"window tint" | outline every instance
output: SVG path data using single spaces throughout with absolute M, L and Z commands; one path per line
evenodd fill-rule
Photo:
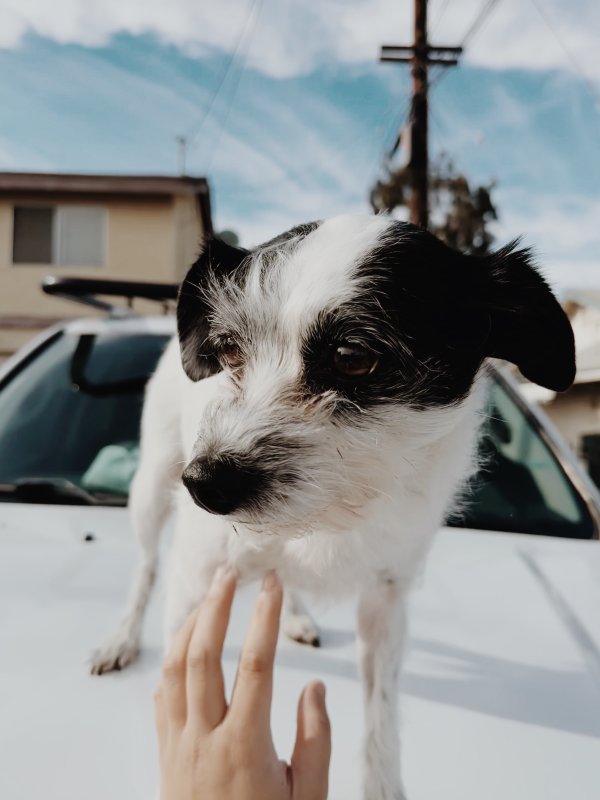
M 482 466 L 465 498 L 463 514 L 450 520 L 449 524 L 473 528 L 580 538 L 592 538 L 594 529 L 588 510 L 562 469 L 556 458 L 542 438 L 533 422 L 499 382 L 493 382 L 491 389 L 480 449 Z
M 52 263 L 53 223 L 54 209 L 50 207 L 15 207 L 13 220 L 13 263 Z
M 169 337 L 147 334 L 117 335 L 105 334 L 85 339 L 85 349 L 80 346 L 83 337 L 63 334 L 17 374 L 0 392 L 0 484 L 12 484 L 20 480 L 41 479 L 64 479 L 90 492 L 107 493 L 125 501 L 137 462 L 137 451 L 144 385 L 154 368 Z M 78 370 L 87 379 L 73 382 Z
M 125 503 L 137 462 L 144 383 L 154 369 L 169 337 L 149 334 L 117 335 L 106 332 L 99 336 L 61 334 L 0 389 L 0 484 L 10 484 L 27 478 L 63 479 L 110 502 Z M 447 524 L 471 528 L 591 539 L 595 529 L 586 506 L 528 416 L 500 381 L 492 383 L 481 444 L 482 466 L 466 496 L 462 515 L 453 517 Z

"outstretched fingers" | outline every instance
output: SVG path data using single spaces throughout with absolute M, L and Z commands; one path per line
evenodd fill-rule
M 189 616 L 175 637 L 170 651 L 163 664 L 160 686 L 155 695 L 157 718 L 163 720 L 163 725 L 184 726 L 187 716 L 186 675 L 187 652 L 189 644 L 200 609 L 196 609 Z
M 291 764 L 293 774 L 294 800 L 326 800 L 328 789 L 328 776 L 331 753 L 331 734 L 330 723 L 325 703 L 325 686 L 320 682 L 315 682 L 306 686 L 299 700 L 296 739 Z
M 272 693 L 273 667 L 278 636 L 283 594 L 281 584 L 275 572 L 270 572 L 264 578 L 248 633 L 244 642 L 241 655 L 229 713 L 235 720 L 234 724 L 242 729 L 248 724 L 248 730 L 255 728 L 269 728 Z
M 201 606 L 191 614 L 176 635 L 171 650 L 164 663 L 160 685 L 155 696 L 157 721 L 160 726 L 183 726 L 189 723 L 204 731 L 211 730 L 222 721 L 226 710 L 223 675 L 221 665 L 222 650 L 229 620 L 236 582 L 234 572 L 220 567 L 216 572 L 209 590 Z
M 206 731 L 213 730 L 224 718 L 226 711 L 225 689 L 221 661 L 223 647 L 229 622 L 236 584 L 235 575 L 230 569 L 218 568 L 207 595 L 200 609 L 189 643 L 186 664 L 186 681 L 189 722 Z

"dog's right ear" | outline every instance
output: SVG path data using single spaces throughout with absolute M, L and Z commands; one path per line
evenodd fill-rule
M 208 283 L 231 274 L 246 258 L 249 251 L 229 245 L 215 237 L 205 240 L 202 252 L 189 270 L 179 289 L 177 304 L 177 323 L 182 365 L 189 378 L 194 381 L 198 381 L 221 370 L 218 360 L 208 345 L 208 307 L 205 296 Z

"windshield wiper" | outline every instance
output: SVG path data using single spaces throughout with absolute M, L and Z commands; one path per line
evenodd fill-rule
M 0 483 L 0 500 L 27 503 L 77 505 L 102 505 L 114 503 L 104 503 L 85 490 L 68 480 L 61 478 L 24 478 L 11 483 Z

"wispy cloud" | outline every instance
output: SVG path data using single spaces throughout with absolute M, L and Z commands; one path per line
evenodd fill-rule
M 234 227 L 246 244 L 254 244 L 300 221 L 347 211 L 368 210 L 367 196 L 385 146 L 401 121 L 409 80 L 406 70 L 370 63 L 330 63 L 305 74 L 272 74 L 235 62 L 232 77 L 217 96 L 188 154 L 188 171 L 207 175 L 212 183 L 217 227 Z M 27 33 L 19 46 L 0 50 L 0 70 L 12 79 L 1 83 L 0 169 L 173 173 L 176 165 L 175 136 L 198 126 L 219 83 L 228 58 L 207 43 L 181 47 L 166 43 L 175 35 L 112 35 L 111 2 L 97 12 L 102 18 L 94 36 L 108 37 L 104 46 L 59 43 Z M 537 246 L 551 278 L 560 284 L 600 280 L 593 269 L 600 247 L 598 229 L 600 170 L 597 148 L 600 115 L 581 82 L 567 72 L 501 71 L 467 65 L 449 73 L 432 94 L 432 150 L 446 149 L 475 181 L 498 180 L 499 241 L 528 232 L 528 242 Z M 351 0 L 347 4 L 328 2 L 329 13 L 337 9 L 339 26 L 354 29 L 363 14 Z M 73 38 L 83 21 L 76 16 L 77 0 L 70 0 L 73 24 L 55 34 Z M 356 30 L 358 53 L 373 34 L 365 17 L 363 28 Z M 25 18 L 35 6 L 34 0 L 23 0 L 13 8 L 24 9 Z M 171 25 L 182 25 L 182 3 Z M 153 14 L 162 14 L 162 5 L 147 3 Z M 135 4 L 124 3 L 130 15 Z
M 230 51 L 253 3 L 259 13 L 249 54 L 249 66 L 270 75 L 281 77 L 310 72 L 316 68 L 333 63 L 373 62 L 383 41 L 409 41 L 412 21 L 411 3 L 388 0 L 324 0 L 318 3 L 291 0 L 281 3 L 270 0 L 220 0 L 216 3 L 205 0 L 104 0 L 100 3 L 76 0 L 1 0 L 0 46 L 15 47 L 29 31 L 61 43 L 77 43 L 89 46 L 105 45 L 113 34 L 121 32 L 137 35 L 152 33 L 169 43 L 203 53 L 213 50 Z M 466 56 L 469 63 L 496 68 L 569 69 L 564 52 L 530 0 L 504 0 L 493 12 L 491 19 L 473 41 Z M 598 31 L 600 27 L 600 5 L 592 0 L 571 0 L 567 15 L 562 0 L 540 0 L 550 20 L 554 20 L 565 43 L 577 57 L 590 78 L 600 81 L 600 60 L 596 57 Z M 445 44 L 459 43 L 481 9 L 481 0 L 455 0 L 435 25 L 445 0 L 431 0 L 430 14 L 434 36 Z
M 496 194 L 502 214 L 496 229 L 499 242 L 521 236 L 524 244 L 532 247 L 539 263 L 550 282 L 560 289 L 571 286 L 600 286 L 600 228 L 597 223 L 600 218 L 600 198 L 568 193 L 547 194 L 529 193 L 525 188 L 512 188 L 503 189 Z

